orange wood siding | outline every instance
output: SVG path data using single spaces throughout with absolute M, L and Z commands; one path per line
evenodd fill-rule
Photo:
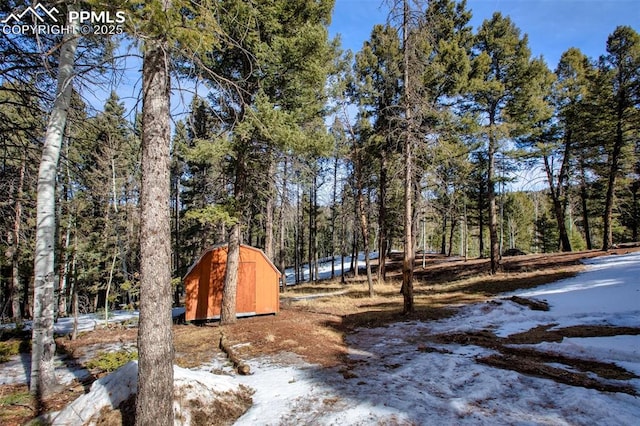
M 236 306 L 237 314 L 267 314 L 279 312 L 279 281 L 280 273 L 259 249 L 241 245 Z M 186 308 L 185 319 L 189 321 L 219 318 L 221 305 L 227 256 L 227 246 L 220 246 L 206 252 L 197 263 L 191 269 L 185 277 L 184 282 L 186 294 Z

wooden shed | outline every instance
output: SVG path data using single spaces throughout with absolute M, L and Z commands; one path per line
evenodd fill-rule
M 238 275 L 236 307 L 237 316 L 249 316 L 265 314 L 276 314 L 279 310 L 279 286 L 280 272 L 260 249 L 245 245 L 241 245 Z M 185 321 L 196 321 L 214 319 L 219 319 L 221 310 L 222 294 L 225 276 L 227 257 L 227 244 L 213 247 L 204 252 L 197 262 L 192 265 L 184 278 L 186 297 L 185 303 L 186 307 Z

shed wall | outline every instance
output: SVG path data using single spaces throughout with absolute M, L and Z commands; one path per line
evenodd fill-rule
M 246 316 L 250 315 L 276 313 L 279 311 L 279 273 L 260 250 L 245 246 L 241 246 L 237 293 L 236 298 L 236 310 L 238 315 Z M 186 303 L 185 319 L 189 321 L 219 318 L 221 306 L 227 256 L 227 250 L 226 245 L 207 251 L 185 277 Z

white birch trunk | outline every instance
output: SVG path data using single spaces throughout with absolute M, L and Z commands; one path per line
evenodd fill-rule
M 60 55 L 56 94 L 54 104 L 47 127 L 42 159 L 39 169 L 37 189 L 37 220 L 34 268 L 34 295 L 32 345 L 32 359 L 30 391 L 39 397 L 44 397 L 56 390 L 58 383 L 54 371 L 53 359 L 55 352 L 55 342 L 53 336 L 54 312 L 54 260 L 55 238 L 55 193 L 57 168 L 65 125 L 70 104 L 75 54 L 78 43 L 78 21 L 72 21 L 67 24 L 73 28 L 72 32 L 64 35 Z

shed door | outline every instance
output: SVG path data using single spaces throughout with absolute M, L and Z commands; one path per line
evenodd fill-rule
M 256 313 L 256 262 L 239 262 L 237 296 L 237 314 L 246 313 Z

